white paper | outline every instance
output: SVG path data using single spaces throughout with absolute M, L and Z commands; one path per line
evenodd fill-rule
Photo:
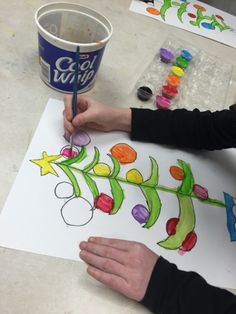
M 154 1 L 154 6 L 151 2 L 147 3 L 137 0 L 132 0 L 130 7 L 130 10 L 153 18 L 165 23 L 200 35 L 236 48 L 236 17 L 199 1 L 182 1 L 160 0 Z M 155 9 L 155 14 L 148 12 L 149 8 Z
M 87 156 L 81 163 L 73 164 L 71 170 L 77 180 L 81 192 L 80 197 L 74 197 L 70 181 L 63 171 L 55 164 L 50 164 L 58 176 L 51 173 L 40 175 L 41 167 L 31 160 L 42 159 L 43 151 L 45 156 L 57 156 L 63 147 L 68 144 L 63 137 L 63 125 L 62 117 L 63 103 L 57 100 L 50 99 L 26 154 L 17 177 L 0 216 L 0 246 L 79 261 L 78 252 L 78 243 L 92 235 L 134 240 L 144 243 L 160 255 L 177 264 L 181 269 L 197 271 L 212 284 L 229 288 L 236 288 L 236 242 L 230 240 L 230 236 L 227 226 L 226 208 L 208 204 L 201 201 L 196 197 L 191 197 L 196 218 L 194 231 L 197 235 L 197 244 L 189 251 L 181 255 L 178 249 L 168 250 L 161 247 L 156 243 L 167 238 L 166 223 L 171 218 L 179 216 L 179 207 L 176 194 L 171 189 L 176 188 L 181 185 L 182 181 L 175 180 L 170 174 L 169 170 L 172 165 L 178 166 L 178 159 L 190 164 L 195 183 L 207 188 L 210 198 L 224 203 L 223 191 L 232 196 L 236 195 L 235 187 L 236 169 L 235 159 L 236 155 L 235 149 L 212 152 L 194 152 L 182 151 L 152 144 L 130 141 L 129 136 L 123 132 L 100 133 L 89 131 L 91 142 L 86 146 Z M 100 154 L 99 162 L 108 165 L 112 170 L 114 166 L 109 155 L 112 147 L 119 143 L 127 143 L 137 152 L 137 159 L 131 164 L 120 164 L 120 171 L 114 179 L 119 182 L 124 194 L 123 203 L 116 214 L 110 215 L 99 209 L 94 209 L 92 220 L 89 203 L 94 206 L 94 198 L 83 176 L 75 171 L 75 168 L 82 169 L 93 160 L 95 146 Z M 136 168 L 143 177 L 143 181 L 147 180 L 151 173 L 151 162 L 149 156 L 156 160 L 159 170 L 159 179 L 157 191 L 161 202 L 161 208 L 160 215 L 155 224 L 148 229 L 134 219 L 131 213 L 132 209 L 137 203 L 149 207 L 139 185 L 128 183 L 126 177 L 127 171 Z M 108 177 L 96 176 L 92 168 L 88 173 L 97 185 L 98 191 L 112 197 L 111 188 Z M 72 223 L 81 219 L 88 223 L 82 227 L 70 226 L 62 219 L 61 210 L 64 204 L 65 213 L 70 214 L 69 218 Z M 54 162 L 60 162 L 60 158 Z

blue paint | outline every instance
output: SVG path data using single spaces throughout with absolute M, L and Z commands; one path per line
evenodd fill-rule
M 234 198 L 230 195 L 224 192 L 224 197 L 226 206 L 227 220 L 227 227 L 230 234 L 231 241 L 236 241 L 236 217 L 234 214 L 233 209 L 235 205 L 236 207 L 235 201 L 234 203 Z
M 200 24 L 202 25 L 200 26 L 202 26 L 207 29 L 212 30 L 216 29 L 215 28 L 211 23 L 204 22 Z
M 190 52 L 186 50 L 182 50 L 181 52 L 181 56 L 188 61 L 191 61 L 193 57 L 191 53 Z

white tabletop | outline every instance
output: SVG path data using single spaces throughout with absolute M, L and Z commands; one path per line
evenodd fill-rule
M 38 0 L 32 1 L 24 0 L 20 1 L 12 0 L 10 1 L 1 1 L 0 20 L 1 31 L 0 36 L 0 116 L 1 152 L 0 175 L 0 208 L 2 208 L 19 169 L 20 165 L 45 106 L 49 98 L 63 99 L 63 95 L 46 86 L 39 77 L 37 31 L 34 20 L 34 14 L 37 8 L 50 1 Z M 108 289 L 90 278 L 86 273 L 84 263 L 0 248 L 0 312 L 4 314 L 41 314 L 110 313 L 147 313 L 143 307 Z M 172 34 L 191 42 L 196 46 L 209 52 L 236 65 L 236 50 L 216 42 L 164 24 L 157 21 L 129 11 L 130 0 L 89 0 L 80 0 L 79 4 L 87 5 L 105 15 L 111 22 L 114 28 L 113 36 L 106 48 L 95 86 L 88 94 L 99 100 L 115 106 L 133 107 L 139 107 L 143 104 L 135 98 L 134 87 L 135 83 L 168 35 Z M 229 88 L 230 101 L 234 99 L 233 84 Z M 225 103 L 224 108 L 228 107 L 231 103 Z M 234 83 L 236 77 L 234 72 Z

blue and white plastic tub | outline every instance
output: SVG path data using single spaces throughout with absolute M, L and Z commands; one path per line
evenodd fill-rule
M 92 88 L 95 82 L 97 73 L 101 62 L 105 47 L 111 36 L 113 31 L 111 23 L 102 15 L 91 9 L 77 4 L 69 3 L 49 3 L 39 8 L 34 15 L 38 30 L 39 55 L 40 69 L 40 76 L 45 83 L 57 91 L 68 93 L 72 93 L 73 87 L 75 64 L 76 47 L 80 46 L 80 56 L 78 82 L 78 93 L 82 93 L 87 91 Z

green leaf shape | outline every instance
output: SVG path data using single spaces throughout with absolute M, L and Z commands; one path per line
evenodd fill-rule
M 161 8 L 160 9 L 160 14 L 163 20 L 165 21 L 166 13 L 169 8 L 171 8 L 171 0 L 164 0 L 164 2 Z
M 71 183 L 73 187 L 74 193 L 76 197 L 80 197 L 81 195 L 81 191 L 76 178 L 72 171 L 69 169 L 67 165 L 64 165 L 60 163 L 57 163 L 57 166 L 61 168 L 68 177 L 69 178 Z
M 111 214 L 116 214 L 120 208 L 123 202 L 124 198 L 124 192 L 121 186 L 117 180 L 113 178 L 109 178 L 110 186 L 111 186 L 111 190 L 114 202 L 114 205 L 110 213 Z
M 179 221 L 176 227 L 176 233 L 173 235 L 169 236 L 164 240 L 157 243 L 160 246 L 166 249 L 173 250 L 180 248 L 188 233 L 192 232 L 194 230 L 195 226 L 195 214 L 192 199 L 191 197 L 181 194 L 177 194 L 177 199 L 178 197 L 180 211 L 179 216 Z
M 107 155 L 111 158 L 113 165 L 113 170 L 111 174 L 110 175 L 111 178 L 116 178 L 120 171 L 120 166 L 119 162 L 115 157 L 110 154 Z
M 149 156 L 149 157 L 151 161 L 151 174 L 148 180 L 144 181 L 143 184 L 146 185 L 153 187 L 154 187 L 158 184 L 159 176 L 159 172 L 158 165 L 156 161 L 153 157 Z
M 84 173 L 84 172 L 82 173 L 86 183 L 87 183 L 88 186 L 93 196 L 94 200 L 99 196 L 99 191 L 97 187 L 97 184 L 95 182 L 88 173 Z
M 147 186 L 140 185 L 140 189 L 141 189 L 146 200 L 149 212 L 149 217 L 147 221 L 143 227 L 145 228 L 149 228 L 153 226 L 157 220 L 160 214 L 161 206 L 162 206 L 161 201 L 157 192 L 155 188 Z
M 178 162 L 179 166 L 183 169 L 184 173 L 184 178 L 181 185 L 180 186 L 177 190 L 177 192 L 182 193 L 186 195 L 191 195 L 194 183 L 194 178 L 191 169 L 190 165 L 181 160 L 178 160 Z
M 177 12 L 178 19 L 183 23 L 182 17 L 185 12 L 187 12 L 187 5 L 188 7 L 189 3 L 182 3 L 180 6 L 180 7 Z
M 100 154 L 100 153 L 97 147 L 94 147 L 94 156 L 92 162 L 91 162 L 83 168 L 84 173 L 85 172 L 89 172 L 92 168 L 93 169 L 95 165 L 99 162 Z
M 85 147 L 82 147 L 78 155 L 72 158 L 67 159 L 59 163 L 60 165 L 64 165 L 69 166 L 75 163 L 79 163 L 83 161 L 87 156 L 87 151 Z

